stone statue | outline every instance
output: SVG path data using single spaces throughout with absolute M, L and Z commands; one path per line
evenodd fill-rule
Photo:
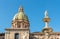
M 46 9 L 45 14 L 45 18 L 48 18 L 48 11 Z

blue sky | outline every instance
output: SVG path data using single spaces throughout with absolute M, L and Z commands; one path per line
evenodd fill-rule
M 0 0 L 0 32 L 5 32 L 5 30 L 3 29 L 7 28 L 11 28 L 11 23 L 14 16 L 18 11 L 18 7 L 19 9 L 20 5 L 23 5 L 24 10 L 25 14 L 29 17 L 30 25 L 30 31 L 33 32 L 41 32 L 41 31 L 45 25 L 43 21 L 44 15 L 45 10 L 48 10 L 48 13 L 51 20 L 49 24 L 49 25 L 53 30 L 55 32 L 60 32 L 60 0 Z

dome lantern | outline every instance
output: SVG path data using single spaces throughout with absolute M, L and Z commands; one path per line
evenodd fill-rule
M 19 12 L 23 12 L 23 8 L 22 5 L 19 9 Z

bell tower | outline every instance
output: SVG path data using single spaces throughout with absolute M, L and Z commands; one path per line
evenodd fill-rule
M 10 28 L 6 28 L 5 31 L 6 29 L 5 35 L 5 39 L 29 39 L 29 30 L 30 32 L 29 27 L 29 22 L 28 18 L 24 13 L 23 7 L 20 7 L 17 14 L 13 17 L 12 23 L 12 27 Z

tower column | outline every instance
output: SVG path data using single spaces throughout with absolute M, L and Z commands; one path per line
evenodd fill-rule
M 48 18 L 48 13 L 49 12 L 45 11 L 45 15 L 44 20 L 45 24 L 45 28 L 48 28 L 48 23 L 50 20 L 49 16 Z
M 48 28 L 48 22 L 45 22 L 45 28 Z

